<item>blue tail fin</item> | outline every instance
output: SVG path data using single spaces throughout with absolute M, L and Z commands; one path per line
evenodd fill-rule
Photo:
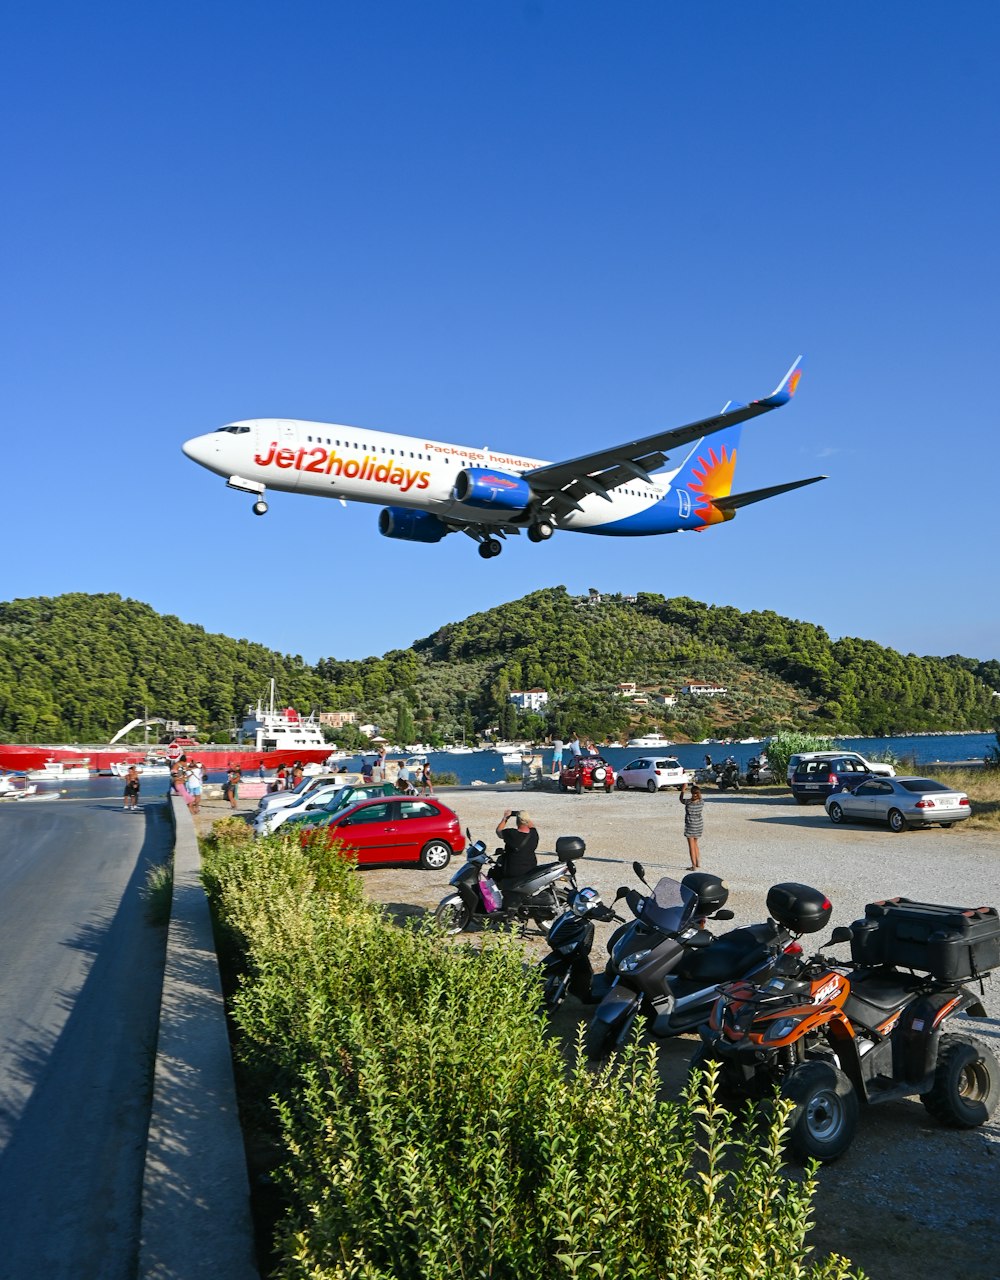
M 741 426 L 737 424 L 704 437 L 697 442 L 672 483 L 675 488 L 686 487 L 691 491 L 695 506 L 700 502 L 707 505 L 711 498 L 728 496 L 732 490 Z M 738 407 L 731 404 L 726 409 Z

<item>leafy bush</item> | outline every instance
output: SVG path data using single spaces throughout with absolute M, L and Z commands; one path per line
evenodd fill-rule
M 792 755 L 812 751 L 829 750 L 835 746 L 834 739 L 793 731 L 783 731 L 774 735 L 769 741 L 766 748 L 768 761 L 776 781 L 781 781 L 785 779 L 789 760 Z
M 361 880 L 334 850 L 298 846 L 276 835 L 249 848 L 217 839 L 208 853 L 220 915 L 245 948 L 247 969 L 231 1008 L 241 1036 L 241 1053 L 272 1093 L 288 1157 L 283 1176 L 291 1209 L 281 1235 L 278 1274 L 290 1280 L 460 1280 L 468 1276 L 626 1277 L 653 1280 L 666 1276 L 843 1280 L 853 1274 L 843 1259 L 804 1263 L 814 1176 L 796 1184 L 781 1177 L 783 1111 L 762 1136 L 738 1140 L 733 1118 L 717 1106 L 715 1077 L 693 1082 L 680 1102 L 661 1102 L 655 1049 L 633 1050 L 595 1078 L 578 1044 L 575 1065 L 567 1072 L 559 1047 L 535 1013 L 540 993 L 517 942 L 506 936 L 485 939 L 481 949 L 451 945 L 430 925 L 400 930 L 364 898 Z

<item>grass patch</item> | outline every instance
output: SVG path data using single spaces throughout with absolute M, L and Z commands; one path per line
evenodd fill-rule
M 173 881 L 173 857 L 166 862 L 153 865 L 147 873 L 143 894 L 145 901 L 147 918 L 150 924 L 163 927 L 169 923 L 172 907 Z
M 1000 830 L 1000 770 L 985 768 L 975 769 L 929 769 L 915 770 L 918 776 L 925 776 L 939 781 L 948 787 L 963 791 L 968 795 L 972 805 L 972 816 L 958 825 L 953 830 Z

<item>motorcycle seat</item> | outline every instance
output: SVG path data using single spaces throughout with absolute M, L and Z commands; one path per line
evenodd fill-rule
M 684 959 L 675 971 L 678 977 L 703 985 L 728 981 L 737 977 L 766 958 L 769 944 L 773 941 L 774 931 L 768 926 L 755 925 L 735 929 L 717 938 L 707 947 L 701 950 L 687 952 Z
M 545 885 L 565 871 L 565 864 L 561 862 L 555 862 L 538 866 L 527 875 L 501 880 L 501 889 L 506 892 L 532 893 Z

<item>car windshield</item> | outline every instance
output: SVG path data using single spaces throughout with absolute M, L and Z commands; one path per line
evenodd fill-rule
M 690 920 L 698 900 L 697 895 L 690 888 L 668 877 L 664 877 L 657 882 L 650 897 L 644 899 L 641 908 L 641 916 L 643 921 L 661 930 L 680 931 Z

